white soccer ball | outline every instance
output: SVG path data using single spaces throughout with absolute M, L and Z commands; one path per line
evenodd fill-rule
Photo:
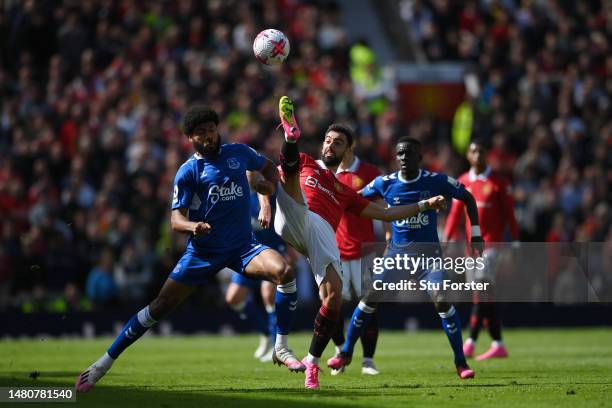
M 253 50 L 256 58 L 262 63 L 266 65 L 276 65 L 281 63 L 288 57 L 290 50 L 290 46 L 289 41 L 283 32 L 275 29 L 266 29 L 258 34 L 255 39 L 253 45 Z

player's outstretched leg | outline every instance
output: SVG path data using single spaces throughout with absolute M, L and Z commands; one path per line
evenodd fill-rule
M 195 287 L 177 282 L 169 278 L 165 283 L 156 299 L 130 319 L 105 354 L 80 374 L 76 381 L 76 390 L 79 392 L 88 392 L 108 371 L 114 362 L 125 349 L 137 340 L 151 327 L 160 319 L 164 317 L 168 314 L 194 291 Z
M 352 356 L 355 344 L 362 334 L 363 330 L 372 318 L 372 316 L 376 309 L 376 304 L 366 304 L 363 299 L 357 306 L 354 311 L 350 321 L 349 327 L 347 331 L 347 337 L 341 352 L 327 361 L 327 365 L 332 369 L 339 370 L 343 367 L 349 365 L 352 360 Z
M 461 379 L 473 378 L 475 374 L 468 365 L 463 351 L 462 342 L 461 325 L 460 318 L 454 307 L 445 302 L 434 303 L 437 310 L 442 322 L 442 326 L 447 336 L 454 354 L 454 360 L 458 375 Z
M 369 322 L 366 326 L 364 331 L 360 338 L 362 343 L 363 351 L 362 374 L 367 375 L 378 375 L 379 372 L 373 360 L 376 348 L 379 333 L 378 320 L 378 312 L 376 309 Z
M 322 281 L 319 288 L 322 301 L 322 304 L 316 316 L 314 324 L 314 331 L 310 346 L 308 355 L 301 361 L 306 367 L 306 373 L 305 384 L 306 388 L 314 389 L 319 388 L 318 374 L 320 370 L 319 364 L 321 356 L 326 347 L 329 342 L 336 327 L 342 304 L 342 281 L 333 264 L 329 264 L 326 268 L 325 278 Z
M 487 351 L 476 358 L 477 361 L 493 358 L 504 358 L 508 357 L 508 353 L 502 341 L 501 330 L 501 321 L 499 317 L 497 302 L 490 302 L 486 304 L 488 305 L 486 319 L 487 317 L 488 325 L 489 332 L 493 341 L 491 347 Z

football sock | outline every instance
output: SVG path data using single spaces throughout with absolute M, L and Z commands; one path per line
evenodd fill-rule
M 266 305 L 265 307 L 267 315 L 268 331 L 271 336 L 272 340 L 272 344 L 273 343 L 275 342 L 276 330 L 277 321 L 276 314 L 276 310 L 274 305 Z
M 275 300 L 276 318 L 277 322 L 276 334 L 276 345 L 282 345 L 286 346 L 286 340 L 291 328 L 294 319 L 297 302 L 296 282 L 295 279 L 288 283 L 277 285 Z
M 483 318 L 481 314 L 481 310 L 483 305 L 478 303 L 473 303 L 472 310 L 470 320 L 470 338 L 475 342 L 477 341 L 482 324 Z
M 360 302 L 354 310 L 347 332 L 347 338 L 344 344 L 342 351 L 349 356 L 352 356 L 354 347 L 357 340 L 361 335 L 364 327 L 368 324 L 375 310 L 375 307 L 371 307 L 362 302 Z
M 488 311 L 488 327 L 489 333 L 491 337 L 494 341 L 502 341 L 501 330 L 501 321 L 499 317 L 498 306 L 496 303 L 492 302 L 487 305 L 489 306 Z
M 284 140 L 281 150 L 280 161 L 283 172 L 287 175 L 294 175 L 298 173 L 300 161 L 299 156 L 299 151 L 297 143 L 291 142 Z
M 463 365 L 467 363 L 463 352 L 462 343 L 461 322 L 458 314 L 453 306 L 446 312 L 439 312 L 442 322 L 442 326 L 447 335 L 454 354 L 455 365 Z
M 332 340 L 335 345 L 335 346 L 340 347 L 344 344 L 345 340 L 344 331 L 344 320 L 340 317 L 337 322 L 336 326 L 332 335 Z
M 253 301 L 250 296 L 247 300 L 239 304 L 229 306 L 239 314 L 242 320 L 246 320 L 252 323 L 260 334 L 267 336 L 270 334 L 267 322 L 265 316 L 263 312 Z
M 336 326 L 340 311 L 328 309 L 326 306 L 322 305 L 317 313 L 314 324 L 314 331 L 309 350 L 309 354 L 317 358 L 320 358 L 330 339 Z
M 130 319 L 107 351 L 107 352 L 112 359 L 117 359 L 120 354 L 129 346 L 142 336 L 148 329 L 156 323 L 156 320 L 151 317 L 149 310 L 149 306 L 147 306 Z
M 378 318 L 378 314 L 376 310 L 372 314 L 371 318 L 364 331 L 361 337 L 361 341 L 363 349 L 363 354 L 364 360 L 367 358 L 372 359 L 374 355 L 376 348 L 379 331 Z

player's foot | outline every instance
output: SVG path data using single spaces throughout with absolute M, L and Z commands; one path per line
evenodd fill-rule
M 273 351 L 272 357 L 272 361 L 279 366 L 284 365 L 292 372 L 303 372 L 306 370 L 306 366 L 301 362 L 297 358 L 291 349 L 285 347 L 281 347 L 277 348 L 275 347 Z
M 294 112 L 294 106 L 292 101 L 286 96 L 282 96 L 279 102 L 279 115 L 281 120 L 281 124 L 285 133 L 287 141 L 294 143 L 299 139 L 300 135 L 300 130 L 295 117 Z
M 463 347 L 463 351 L 466 358 L 472 358 L 474 354 L 475 348 L 475 343 L 471 339 L 467 339 L 464 344 Z
M 471 370 L 467 364 L 459 364 L 457 365 L 456 366 L 457 372 L 459 376 L 461 379 L 465 379 L 474 378 L 475 374 L 473 370 Z
M 508 353 L 504 345 L 492 345 L 486 352 L 476 357 L 476 361 L 480 361 L 493 358 L 504 358 L 508 357 Z
M 353 357 L 349 356 L 342 352 L 340 352 L 333 357 L 327 360 L 327 366 L 333 370 L 339 370 L 346 366 L 350 365 L 352 358 Z
M 271 349 L 258 360 L 263 363 L 271 362 L 274 350 L 272 347 Z
M 320 388 L 318 377 L 319 371 L 321 371 L 319 365 L 310 363 L 307 360 L 307 356 L 301 361 L 306 368 L 305 373 L 305 387 L 311 389 L 316 389 Z
M 260 337 L 260 342 L 258 347 L 254 353 L 254 358 L 256 359 L 260 359 L 273 348 L 273 344 L 270 336 L 262 335 Z
M 89 392 L 94 386 L 106 373 L 108 369 L 94 363 L 79 375 L 77 378 L 75 386 L 77 392 Z
M 362 364 L 362 368 L 361 373 L 364 375 L 376 375 L 380 374 L 380 373 L 374 363 L 371 359 L 367 359 L 369 360 L 364 360 Z
M 336 376 L 344 373 L 346 369 L 345 366 L 343 366 L 339 369 L 331 369 L 330 372 L 332 376 Z

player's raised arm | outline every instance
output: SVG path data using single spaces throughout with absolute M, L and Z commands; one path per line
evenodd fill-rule
M 378 203 L 371 202 L 363 210 L 360 215 L 367 218 L 376 219 L 389 222 L 407 218 L 417 214 L 420 212 L 430 210 L 441 210 L 446 208 L 446 202 L 443 196 L 439 195 L 419 202 L 414 204 L 395 206 L 386 208 Z

